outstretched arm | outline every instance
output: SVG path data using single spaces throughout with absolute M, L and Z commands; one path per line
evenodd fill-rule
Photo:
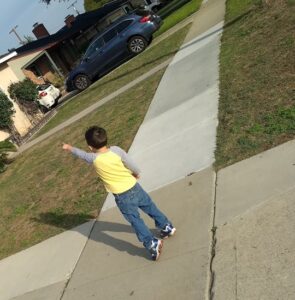
M 63 144 L 63 150 L 70 152 L 74 155 L 82 159 L 87 162 L 87 163 L 92 164 L 96 157 L 96 154 L 94 153 L 89 153 L 82 150 L 78 148 L 76 148 L 68 144 Z
M 71 150 L 73 147 L 69 144 L 63 143 L 62 149 L 66 151 L 67 151 L 71 152 Z

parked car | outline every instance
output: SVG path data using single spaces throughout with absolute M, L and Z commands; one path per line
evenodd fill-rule
M 37 100 L 42 107 L 44 111 L 46 111 L 53 107 L 58 103 L 58 99 L 60 95 L 61 94 L 59 89 L 55 87 L 51 84 L 43 84 L 37 86 L 38 94 L 38 98 Z
M 86 89 L 91 83 L 95 79 L 105 74 L 112 69 L 120 64 L 129 57 L 136 55 L 144 51 L 147 46 L 152 40 L 153 33 L 160 28 L 162 22 L 161 18 L 150 11 L 142 11 L 138 10 L 127 15 L 122 16 L 109 26 L 101 33 L 95 37 L 87 49 L 79 65 L 71 71 L 66 81 L 66 87 L 67 91 L 71 91 L 75 89 L 82 90 Z

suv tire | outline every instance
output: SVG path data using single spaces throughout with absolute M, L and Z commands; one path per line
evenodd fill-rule
M 147 43 L 146 39 L 141 36 L 134 36 L 130 38 L 128 42 L 128 48 L 129 52 L 135 55 L 136 55 L 144 51 L 147 46 L 148 43 Z
M 81 91 L 85 89 L 90 86 L 91 82 L 88 76 L 84 74 L 80 74 L 78 75 L 74 78 L 73 83 L 76 89 L 77 89 Z

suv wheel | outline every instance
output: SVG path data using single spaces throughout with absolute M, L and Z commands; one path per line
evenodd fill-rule
M 91 82 L 88 76 L 83 74 L 80 74 L 76 76 L 73 81 L 74 85 L 76 88 L 77 89 L 81 91 L 85 89 L 90 86 Z
M 128 42 L 128 48 L 131 53 L 136 55 L 144 51 L 147 46 L 147 41 L 141 36 L 133 36 Z

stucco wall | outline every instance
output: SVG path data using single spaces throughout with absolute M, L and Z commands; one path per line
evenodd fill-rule
M 8 64 L 4 63 L 5 64 L 0 65 L 0 87 L 5 94 L 8 95 L 9 95 L 8 90 L 8 88 L 11 83 L 18 82 L 19 80 L 18 78 L 13 71 L 9 68 Z
M 9 97 L 8 88 L 11 83 L 18 82 L 19 80 L 15 74 L 5 62 L 4 64 L 0 65 L 0 87 L 3 92 Z M 26 116 L 20 109 L 17 104 L 13 102 L 15 113 L 13 118 L 15 127 L 20 134 L 23 135 L 26 133 L 31 126 L 30 122 Z
M 9 61 L 8 64 L 10 68 L 14 73 L 16 77 L 20 80 L 22 80 L 26 78 L 25 75 L 22 70 L 22 67 L 25 65 L 34 58 L 38 56 L 42 51 L 40 51 L 38 52 L 32 53 L 32 54 L 14 58 Z
M 0 131 L 0 141 L 3 141 L 10 136 L 9 135 L 8 133 L 4 131 Z
M 31 126 L 31 124 L 29 120 L 23 112 L 22 112 L 17 104 L 13 102 L 15 113 L 13 117 L 14 125 L 17 130 L 20 134 L 20 135 L 24 135 L 27 133 Z

